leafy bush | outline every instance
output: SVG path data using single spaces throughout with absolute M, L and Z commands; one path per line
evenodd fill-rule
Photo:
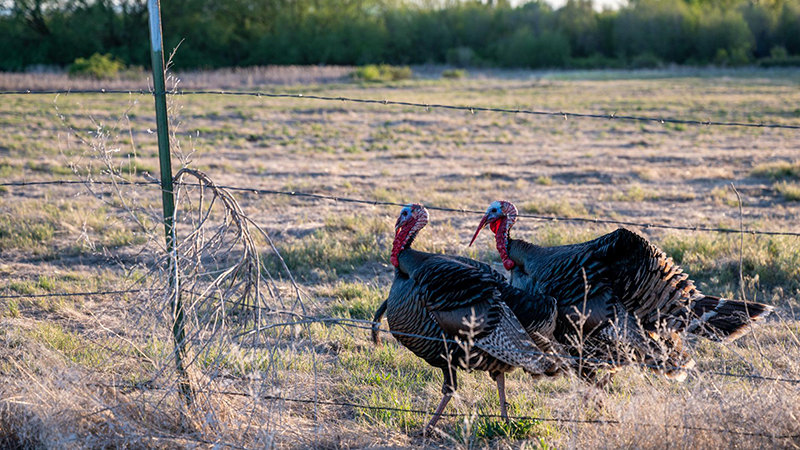
M 732 50 L 730 53 L 725 49 L 718 49 L 717 53 L 713 61 L 714 64 L 720 66 L 740 66 L 748 64 L 750 60 L 749 52 L 742 48 Z
M 529 28 L 525 27 L 515 31 L 513 35 L 501 42 L 498 48 L 498 58 L 501 64 L 508 67 L 544 68 L 553 67 L 564 67 L 571 56 L 569 41 L 563 34 L 554 32 L 547 32 L 537 35 Z
M 624 67 L 624 62 L 618 59 L 607 57 L 599 53 L 596 53 L 591 56 L 580 58 L 571 58 L 568 63 L 569 68 L 588 70 L 586 69 L 619 69 Z
M 758 61 L 759 66 L 766 68 L 789 67 L 800 67 L 800 55 L 783 58 L 765 58 Z
M 448 79 L 461 79 L 466 77 L 467 76 L 467 72 L 465 70 L 461 69 L 452 69 L 450 70 L 446 70 L 442 72 L 442 77 Z
M 116 59 L 110 54 L 103 55 L 96 53 L 89 58 L 77 58 L 69 69 L 69 76 L 74 77 L 87 77 L 97 79 L 108 79 L 116 77 L 125 66 L 120 60 Z
M 695 14 L 687 2 L 680 0 L 641 0 L 634 3 L 628 8 L 623 8 L 614 22 L 613 30 L 616 54 L 623 57 L 632 58 L 638 55 L 649 53 L 664 61 L 682 63 L 692 56 L 694 49 L 694 24 L 696 20 Z
M 642 69 L 657 68 L 663 66 L 663 61 L 651 52 L 647 52 L 642 54 L 638 55 L 632 59 L 630 63 L 630 67 L 634 69 Z
M 400 67 L 383 64 L 379 65 L 368 65 L 357 68 L 353 73 L 353 78 L 361 81 L 372 82 L 380 82 L 397 81 L 409 79 L 413 77 L 413 71 L 407 66 Z
M 712 61 L 718 64 L 726 64 L 741 65 L 749 62 L 754 44 L 754 39 L 741 13 L 733 10 L 710 9 L 699 15 L 697 34 L 697 57 L 701 60 Z
M 469 47 L 456 47 L 458 48 L 453 48 L 447 51 L 446 58 L 446 63 L 458 67 L 471 67 L 481 65 L 482 62 L 473 49 Z
M 780 12 L 776 31 L 777 39 L 786 49 L 790 54 L 800 55 L 800 28 L 800 2 L 794 1 L 788 1 L 783 4 L 783 8 Z
M 770 52 L 770 57 L 762 59 L 758 61 L 759 66 L 767 68 L 774 67 L 795 67 L 800 66 L 800 55 L 790 57 L 785 47 L 781 46 L 774 46 Z
M 774 46 L 770 51 L 770 57 L 773 58 L 779 59 L 783 58 L 787 58 L 789 56 L 787 51 L 785 47 L 781 46 Z

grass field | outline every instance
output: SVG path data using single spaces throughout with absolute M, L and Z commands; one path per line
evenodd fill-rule
M 196 410 L 185 410 L 176 387 L 166 301 L 141 294 L 9 298 L 21 295 L 145 288 L 165 282 L 156 260 L 161 255 L 160 192 L 151 186 L 0 186 L 0 424 L 0 446 L 23 448 L 206 448 L 224 442 L 247 448 L 354 448 L 370 446 L 396 448 L 748 448 L 800 446 L 800 384 L 716 376 L 704 372 L 725 372 L 800 379 L 800 237 L 745 235 L 740 253 L 740 235 L 638 228 L 680 263 L 706 293 L 740 298 L 740 258 L 746 297 L 778 306 L 774 318 L 734 344 L 692 342 L 700 371 L 683 384 L 674 384 L 634 367 L 624 369 L 607 389 L 598 390 L 570 377 L 534 382 L 516 372 L 507 383 L 512 415 L 622 422 L 616 425 L 520 420 L 507 427 L 484 417 L 443 418 L 443 434 L 428 440 L 415 434 L 428 419 L 422 414 L 262 400 L 257 395 L 228 396 L 217 391 L 259 389 L 260 394 L 432 411 L 440 397 L 440 375 L 390 339 L 377 349 L 370 344 L 367 330 L 314 324 L 284 332 L 265 331 L 263 348 L 211 333 L 192 361 L 194 384 L 208 388 Z M 741 195 L 745 229 L 800 231 L 800 132 L 786 129 L 713 127 L 441 110 L 338 102 L 209 95 L 171 98 L 176 168 L 185 163 L 224 185 L 480 210 L 499 197 L 514 201 L 522 212 L 559 217 L 591 217 L 686 226 L 739 227 L 739 205 L 732 183 Z M 571 73 L 487 72 L 457 81 L 432 76 L 389 84 L 349 83 L 341 69 L 317 69 L 306 79 L 294 68 L 284 86 L 241 84 L 245 89 L 460 105 L 800 125 L 800 75 L 786 71 L 581 72 Z M 139 94 L 3 96 L 0 102 L 0 181 L 97 180 L 147 181 L 159 176 L 152 98 Z M 393 274 L 388 258 L 398 208 L 246 192 L 233 192 L 243 211 L 270 235 L 306 297 L 304 308 L 309 315 L 369 319 L 388 291 Z M 433 211 L 416 247 L 498 261 L 487 233 L 466 248 L 480 215 Z M 529 241 L 550 245 L 582 241 L 613 230 L 614 226 L 521 218 L 514 231 Z M 461 374 L 458 396 L 447 412 L 498 413 L 495 386 L 484 373 Z M 279 293 L 293 288 L 262 238 L 256 239 Z M 192 75 L 198 87 L 214 87 L 215 76 Z M 36 86 L 76 83 L 54 75 Z M 194 214 L 197 204 L 182 203 L 179 216 Z M 218 83 L 229 90 L 237 79 L 229 74 Z M 25 79 L 0 79 L 16 90 Z M 146 81 L 130 80 L 126 86 L 146 89 Z M 190 225 L 182 222 L 179 239 Z

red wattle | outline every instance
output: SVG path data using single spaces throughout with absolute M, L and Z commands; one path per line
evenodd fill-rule
M 491 222 L 490 225 L 491 231 L 496 234 L 500 223 L 502 219 Z
M 393 244 L 390 261 L 394 267 L 398 267 L 399 263 L 398 258 L 399 253 L 404 249 L 407 240 L 408 232 L 411 227 L 403 227 L 398 230 L 395 237 Z
M 507 218 L 504 217 L 492 223 L 493 231 L 495 231 L 496 247 L 499 253 L 504 266 L 507 270 L 511 270 L 516 265 L 513 261 L 509 259 L 507 250 L 508 236 Z

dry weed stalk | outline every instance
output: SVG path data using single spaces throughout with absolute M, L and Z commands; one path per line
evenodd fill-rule
M 55 108 L 63 125 L 84 149 L 75 156 L 71 148 L 61 151 L 74 174 L 82 179 L 89 193 L 148 238 L 128 269 L 130 279 L 148 291 L 125 308 L 121 329 L 103 328 L 119 343 L 141 357 L 145 345 L 163 349 L 145 355 L 149 374 L 137 387 L 152 391 L 140 395 L 133 401 L 140 410 L 180 417 L 180 426 L 160 433 L 185 432 L 222 442 L 233 442 L 263 445 L 273 442 L 272 425 L 280 422 L 284 407 L 282 403 L 263 399 L 267 395 L 280 395 L 282 387 L 277 375 L 276 359 L 287 346 L 306 352 L 314 367 L 313 395 L 317 397 L 316 358 L 313 346 L 302 342 L 310 338 L 309 321 L 300 320 L 306 315 L 304 294 L 295 281 L 268 233 L 247 216 L 231 193 L 217 186 L 207 174 L 189 168 L 194 151 L 184 154 L 174 133 L 180 124 L 177 114 L 179 109 L 171 94 L 169 105 L 173 150 L 184 167 L 176 173 L 175 251 L 167 256 L 160 230 L 160 213 L 143 199 L 158 196 L 158 189 L 150 186 L 132 186 L 123 182 L 132 181 L 138 174 L 120 162 L 119 129 L 126 124 L 130 128 L 127 114 L 140 98 L 134 98 L 120 118 L 109 126 L 92 120 L 94 131 L 86 134 L 74 126 Z M 185 337 L 169 351 L 171 331 L 178 321 L 184 321 Z M 111 198 L 93 183 L 98 175 L 110 180 Z M 179 295 L 183 300 L 183 311 L 174 311 L 170 306 Z M 178 369 L 174 364 L 178 348 L 183 348 Z M 189 392 L 193 400 L 189 406 L 181 400 Z M 231 397 L 224 392 L 231 390 L 247 394 Z M 170 271 L 178 281 L 173 287 L 169 284 Z M 136 149 L 133 133 L 129 132 L 134 157 Z M 170 77 L 173 93 L 178 83 L 178 78 Z M 269 247 L 266 254 L 258 248 L 263 243 Z M 263 258 L 274 259 L 269 269 Z M 90 234 L 85 233 L 84 239 L 91 246 Z M 156 181 L 148 174 L 142 174 L 150 182 Z

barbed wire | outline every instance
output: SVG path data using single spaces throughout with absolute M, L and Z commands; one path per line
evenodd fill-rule
M 595 425 L 621 425 L 651 427 L 710 432 L 743 436 L 762 437 L 776 439 L 795 439 L 800 438 L 800 434 L 773 434 L 761 432 L 732 430 L 728 429 L 697 426 L 666 424 L 657 424 L 642 422 L 630 422 L 613 419 L 584 419 L 519 415 L 507 415 L 508 420 Z M 230 396 L 249 397 L 257 397 L 262 400 L 281 401 L 293 403 L 346 407 L 358 409 L 377 411 L 384 411 L 432 416 L 434 412 L 429 410 L 388 406 L 377 406 L 345 401 L 294 398 L 275 395 L 254 395 L 250 393 L 228 390 L 199 389 L 194 392 L 201 393 Z M 442 412 L 439 416 L 455 418 L 481 418 L 494 419 L 503 418 L 501 414 L 478 413 L 464 413 Z M 147 386 L 142 384 L 118 385 L 110 385 L 94 383 L 94 385 L 110 389 L 119 389 L 169 391 L 172 389 Z
M 143 182 L 121 180 L 115 181 L 89 180 L 50 180 L 46 181 L 24 181 L 6 182 L 0 183 L 0 186 L 12 187 L 29 186 L 63 185 L 116 185 L 137 186 L 160 185 L 160 182 L 156 181 L 141 181 Z
M 157 290 L 155 289 L 130 289 L 126 290 L 113 290 L 101 291 L 79 292 L 69 292 L 49 293 L 41 294 L 23 293 L 0 295 L 0 299 L 36 298 L 50 298 L 63 297 L 86 296 L 96 296 L 117 295 L 131 293 L 152 292 Z
M 302 99 L 396 106 L 423 108 L 427 111 L 434 109 L 465 111 L 472 113 L 479 112 L 505 113 L 555 117 L 591 119 L 616 120 L 668 124 L 674 124 L 706 126 L 791 129 L 800 130 L 800 125 L 791 125 L 762 122 L 758 123 L 685 119 L 665 117 L 654 117 L 627 115 L 588 113 L 581 113 L 562 111 L 551 111 L 516 108 L 502 108 L 479 106 L 470 106 L 391 100 L 385 99 L 370 99 L 339 96 L 309 95 L 298 93 L 278 93 L 246 91 L 206 90 L 183 90 L 159 92 L 155 93 L 146 89 L 117 89 L 39 90 L 22 90 L 0 91 L 0 95 L 83 94 L 117 94 L 162 95 L 166 94 L 183 96 L 188 95 L 216 95 Z
M 683 231 L 708 232 L 731 234 L 739 234 L 800 237 L 800 232 L 750 229 L 740 229 L 720 227 L 690 226 L 608 219 L 602 218 L 555 216 L 525 213 L 519 213 L 517 217 L 556 222 L 575 222 L 610 225 L 634 226 L 645 229 L 667 229 Z M 406 203 L 336 196 L 298 191 L 289 191 L 222 185 L 215 185 L 216 187 L 239 192 L 248 192 L 256 194 L 279 195 L 310 198 L 337 202 L 363 204 L 375 206 L 406 206 Z M 142 182 L 128 181 L 90 181 L 68 180 L 53 180 L 51 181 L 21 181 L 0 183 L 0 186 L 10 187 L 56 185 L 121 185 L 136 186 L 161 185 L 156 181 L 146 181 Z M 426 209 L 453 213 L 483 215 L 485 211 L 462 208 L 451 208 L 432 205 L 425 205 Z M 206 184 L 181 182 L 174 185 L 209 188 Z
M 623 221 L 611 219 L 582 217 L 553 216 L 525 213 L 518 213 L 517 217 L 551 221 L 580 222 L 600 224 L 611 224 L 633 226 L 645 228 L 671 229 L 675 230 L 709 232 L 745 234 L 790 236 L 800 237 L 800 232 L 741 229 L 719 227 L 685 226 L 629 221 Z M 405 206 L 409 203 L 390 202 L 386 201 L 360 199 L 294 191 L 287 191 L 260 189 L 254 189 L 231 186 L 217 185 L 219 187 L 234 191 L 248 191 L 260 194 L 271 194 L 304 197 L 344 202 L 386 206 Z M 427 209 L 431 210 L 469 214 L 484 215 L 485 211 L 462 208 L 453 208 L 425 205 Z
M 620 361 L 554 353 L 548 353 L 502 347 L 484 346 L 485 348 L 506 351 L 529 354 L 536 356 L 546 356 L 598 364 L 606 364 L 614 366 L 620 365 Z M 312 317 L 308 319 L 313 322 L 346 326 L 353 328 L 368 330 L 373 330 L 373 326 L 381 323 L 364 320 L 327 317 Z M 800 379 L 796 379 L 748 374 L 739 374 L 727 372 L 695 370 L 696 373 L 735 378 L 753 379 L 765 381 L 773 381 L 794 384 L 800 384 Z M 436 338 L 417 334 L 387 330 L 378 328 L 379 332 L 394 336 L 402 336 L 438 342 L 446 342 L 456 344 L 464 344 L 459 341 L 440 337 Z M 636 362 L 628 364 L 648 369 L 657 370 L 682 370 L 685 368 L 674 366 L 662 366 Z
M 375 326 L 379 327 L 382 323 L 365 320 L 331 317 L 309 316 L 292 312 L 278 311 L 268 308 L 253 305 L 249 308 L 262 310 L 270 314 L 287 315 L 293 316 L 301 320 L 270 325 L 266 327 L 273 328 L 277 326 L 291 326 L 315 323 L 326 325 L 332 325 L 372 331 Z M 130 293 L 155 292 L 159 289 L 129 289 L 127 290 L 114 290 L 68 293 L 57 293 L 0 295 L 0 299 L 37 298 L 83 296 L 93 296 L 118 295 Z M 488 349 L 492 349 L 530 354 L 537 356 L 546 356 L 598 364 L 619 365 L 620 361 L 553 353 L 548 353 L 501 347 L 484 346 Z M 793 384 L 800 384 L 800 379 L 796 379 L 748 374 L 740 374 L 728 372 L 710 371 L 696 369 L 693 371 L 700 374 L 745 379 L 779 382 Z M 459 341 L 440 337 L 436 338 L 419 334 L 395 331 L 377 328 L 379 332 L 390 335 L 394 337 L 401 336 L 433 341 L 457 344 L 464 344 Z M 678 367 L 673 367 L 634 362 L 628 364 L 648 369 L 659 370 L 678 370 L 684 368 Z M 235 337 L 241 337 L 258 331 L 254 329 Z M 230 303 L 237 303 L 231 300 L 224 300 Z M 269 328 L 260 328 L 264 331 Z

